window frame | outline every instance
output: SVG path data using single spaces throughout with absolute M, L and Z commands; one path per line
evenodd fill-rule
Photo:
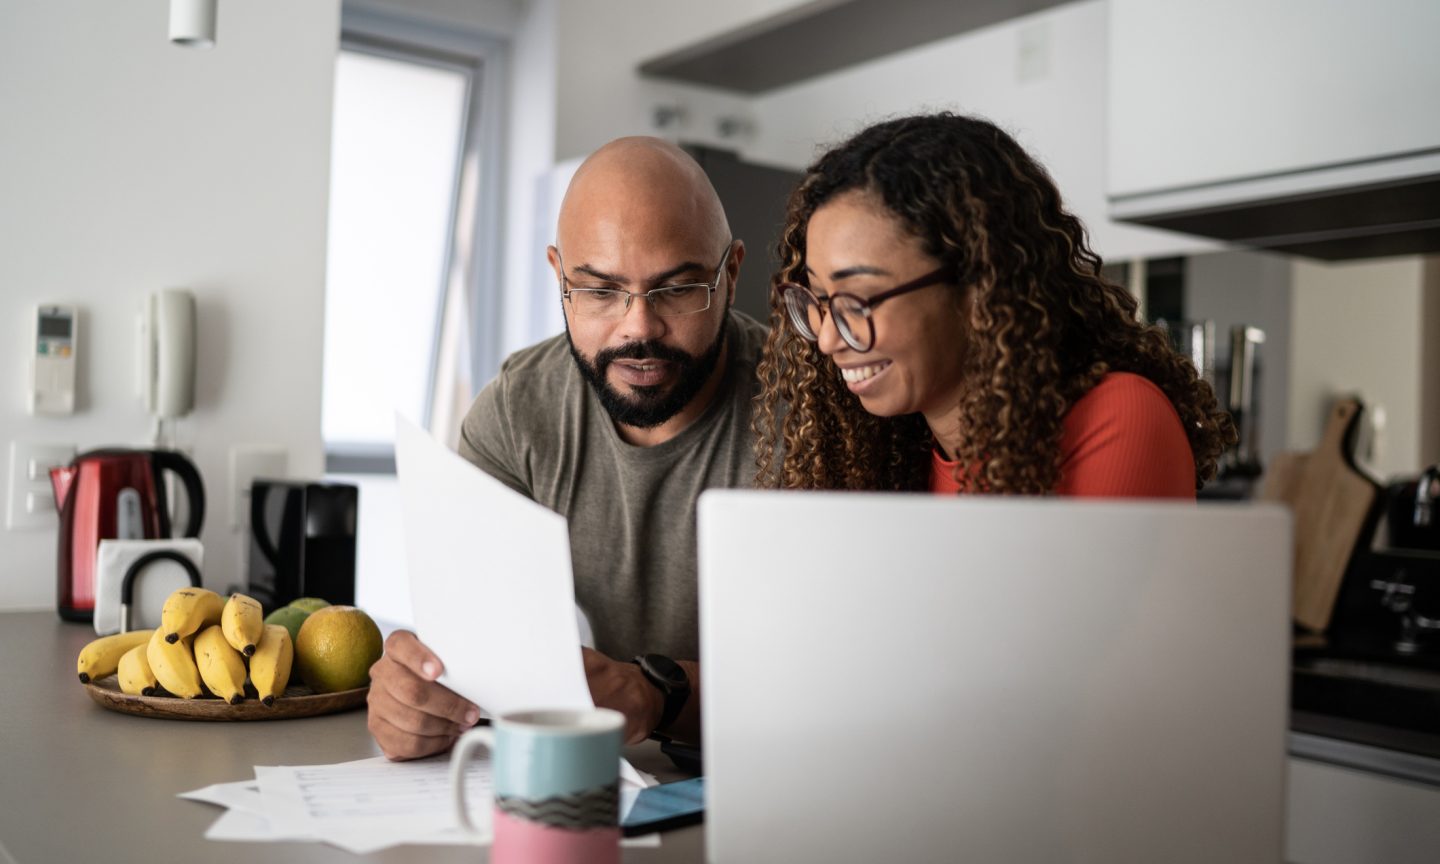
M 504 128 L 510 47 L 505 39 L 492 34 L 448 24 L 442 25 L 393 11 L 344 4 L 342 8 L 340 50 L 461 72 L 467 77 L 465 108 L 455 173 L 451 181 L 449 213 L 440 284 L 434 286 L 434 313 L 422 421 L 427 422 L 433 410 L 441 340 L 448 288 L 464 261 L 457 260 L 457 248 L 468 247 L 469 267 L 462 274 L 468 305 L 469 375 L 472 382 L 488 381 L 498 367 L 502 267 L 500 231 L 504 193 Z M 323 441 L 326 474 L 395 474 L 394 445 Z M 458 236 L 459 227 L 468 216 L 460 212 L 468 165 L 474 165 L 477 192 L 472 229 L 467 237 Z

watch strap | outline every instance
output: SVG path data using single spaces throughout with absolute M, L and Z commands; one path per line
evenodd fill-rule
M 653 654 L 637 656 L 632 660 L 640 669 L 650 683 L 661 691 L 664 700 L 661 718 L 656 728 L 665 729 L 671 726 L 678 718 L 688 700 L 691 688 L 688 676 L 683 667 L 668 657 Z M 673 680 L 656 666 L 670 667 L 676 675 Z

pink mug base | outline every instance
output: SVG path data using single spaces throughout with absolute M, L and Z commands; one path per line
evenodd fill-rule
M 576 830 L 542 825 L 504 813 L 497 808 L 493 813 L 494 838 L 491 853 L 492 864 L 620 864 L 619 827 L 610 826 Z

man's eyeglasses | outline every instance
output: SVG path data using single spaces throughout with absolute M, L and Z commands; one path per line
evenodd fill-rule
M 563 298 L 569 301 L 576 315 L 589 318 L 619 318 L 627 314 L 633 300 L 639 297 L 650 303 L 652 309 L 657 315 L 671 317 L 700 313 L 710 309 L 713 294 L 717 290 L 734 243 L 733 239 L 727 246 L 712 280 L 707 283 L 689 283 L 657 287 L 644 292 L 632 292 L 620 289 L 583 287 L 570 287 L 564 273 L 563 257 L 561 263 Z
M 954 272 L 954 267 L 946 266 L 869 298 L 865 299 L 853 294 L 838 292 L 822 299 L 816 296 L 808 287 L 792 282 L 783 283 L 777 287 L 785 303 L 791 322 L 798 334 L 809 341 L 817 342 L 826 312 L 834 316 L 838 331 L 846 344 L 859 353 L 866 353 L 873 347 L 875 338 L 872 310 L 885 300 L 926 287 L 948 281 Z

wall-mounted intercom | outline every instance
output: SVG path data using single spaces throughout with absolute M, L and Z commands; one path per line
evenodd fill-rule
M 158 418 L 169 419 L 184 416 L 192 410 L 194 402 L 196 346 L 196 313 L 194 295 L 184 289 L 166 289 L 149 294 L 142 316 L 141 333 L 141 387 L 146 409 Z
M 75 307 L 64 305 L 41 305 L 36 307 L 31 329 L 31 357 L 28 393 L 28 411 L 32 414 L 72 414 L 75 406 L 75 388 L 78 342 L 78 319 Z

